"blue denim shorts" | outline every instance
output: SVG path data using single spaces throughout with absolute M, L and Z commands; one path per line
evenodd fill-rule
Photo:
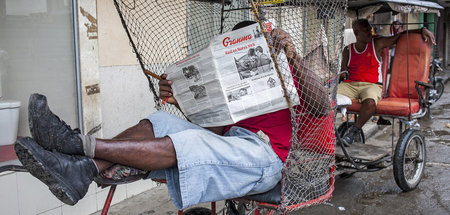
M 223 137 L 171 114 L 161 111 L 153 114 L 148 117 L 153 125 L 155 137 L 170 136 L 174 145 L 177 158 L 177 165 L 167 169 L 151 171 L 148 178 L 161 179 L 166 179 L 170 196 L 174 204 L 179 210 L 199 203 L 217 201 L 265 192 L 273 188 L 281 179 L 281 171 L 283 164 L 270 145 L 259 139 L 257 135 L 245 129 L 238 127 L 232 127 Z

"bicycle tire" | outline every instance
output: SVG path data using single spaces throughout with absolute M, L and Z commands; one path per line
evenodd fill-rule
M 426 159 L 426 154 L 425 139 L 421 131 L 415 129 L 409 128 L 403 132 L 398 141 L 395 151 L 393 159 L 393 168 L 394 178 L 398 186 L 405 192 L 410 191 L 416 188 L 419 184 L 423 175 Z M 412 177 L 409 177 L 409 174 L 406 169 L 408 164 L 413 164 L 414 167 Z M 416 150 L 418 150 L 418 155 L 412 156 L 414 151 L 408 151 L 413 144 L 417 145 L 416 146 Z
M 438 80 L 440 81 L 436 81 L 436 85 L 435 88 L 437 95 L 435 99 L 435 101 L 438 101 L 443 94 L 445 87 L 445 86 L 442 80 Z
M 211 210 L 207 208 L 201 207 L 195 207 L 191 208 L 183 212 L 183 215 L 211 215 Z

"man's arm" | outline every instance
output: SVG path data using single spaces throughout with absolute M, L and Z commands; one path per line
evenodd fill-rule
M 281 29 L 274 29 L 271 34 L 272 36 L 274 49 L 278 54 L 281 49 L 284 49 L 287 58 L 289 63 L 292 67 L 296 76 L 298 77 L 299 86 L 306 110 L 308 110 L 311 115 L 318 117 L 320 117 L 328 115 L 330 110 L 330 102 L 325 88 L 324 88 L 316 74 L 304 66 L 303 62 L 300 56 L 296 53 L 295 47 L 289 34 Z
M 422 37 L 423 38 L 425 42 L 430 42 L 434 45 L 436 45 L 435 38 L 432 32 L 425 28 L 420 28 L 422 29 L 419 29 L 404 31 L 400 33 L 393 36 L 387 37 L 382 37 L 376 38 L 374 39 L 375 43 L 375 47 L 377 51 L 377 55 L 382 48 L 388 48 L 395 44 L 400 36 L 408 32 L 409 33 L 421 33 Z
M 341 67 L 341 71 L 348 71 L 348 67 L 349 55 L 349 46 L 345 46 L 347 47 L 344 47 L 342 54 Z
M 341 68 L 340 72 L 348 71 L 349 54 L 349 46 L 344 47 L 344 49 L 342 53 Z M 340 80 L 345 80 L 348 74 L 349 73 L 341 73 L 340 78 Z

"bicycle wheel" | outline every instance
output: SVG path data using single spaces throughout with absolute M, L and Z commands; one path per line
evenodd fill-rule
M 439 100 L 440 98 L 443 94 L 445 86 L 442 80 L 438 80 L 440 81 L 436 81 L 436 87 L 435 85 L 436 94 L 435 101 Z
M 211 210 L 207 208 L 201 207 L 194 207 L 192 208 L 191 208 L 183 212 L 183 215 L 209 215 L 211 214 Z
M 425 165 L 426 154 L 425 141 L 424 137 L 421 131 L 409 128 L 403 132 L 399 139 L 395 150 L 393 164 L 393 171 L 395 180 L 398 186 L 404 191 L 408 191 L 412 190 L 416 188 L 420 182 L 422 177 Z

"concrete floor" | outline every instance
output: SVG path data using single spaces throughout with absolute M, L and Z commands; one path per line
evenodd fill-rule
M 418 214 L 434 215 L 450 214 L 450 110 L 450 83 L 447 81 L 445 93 L 439 101 L 432 106 L 432 119 L 425 117 L 419 121 L 422 131 L 426 137 L 427 151 L 427 162 L 422 180 L 417 189 L 409 192 L 403 192 L 396 184 L 394 180 L 392 166 L 377 172 L 369 173 L 357 173 L 348 178 L 336 177 L 336 184 L 332 199 L 324 204 L 288 213 L 289 214 L 363 214 L 378 214 L 382 215 L 389 214 L 403 215 Z M 111 207 L 109 215 L 138 214 L 176 214 L 176 210 L 170 200 L 165 184 L 126 200 Z M 391 146 L 391 126 L 384 127 L 376 127 L 374 135 L 368 139 L 367 144 L 384 145 Z M 219 202 L 217 207 L 219 211 L 223 208 L 223 202 Z M 203 204 L 205 208 L 209 204 Z

